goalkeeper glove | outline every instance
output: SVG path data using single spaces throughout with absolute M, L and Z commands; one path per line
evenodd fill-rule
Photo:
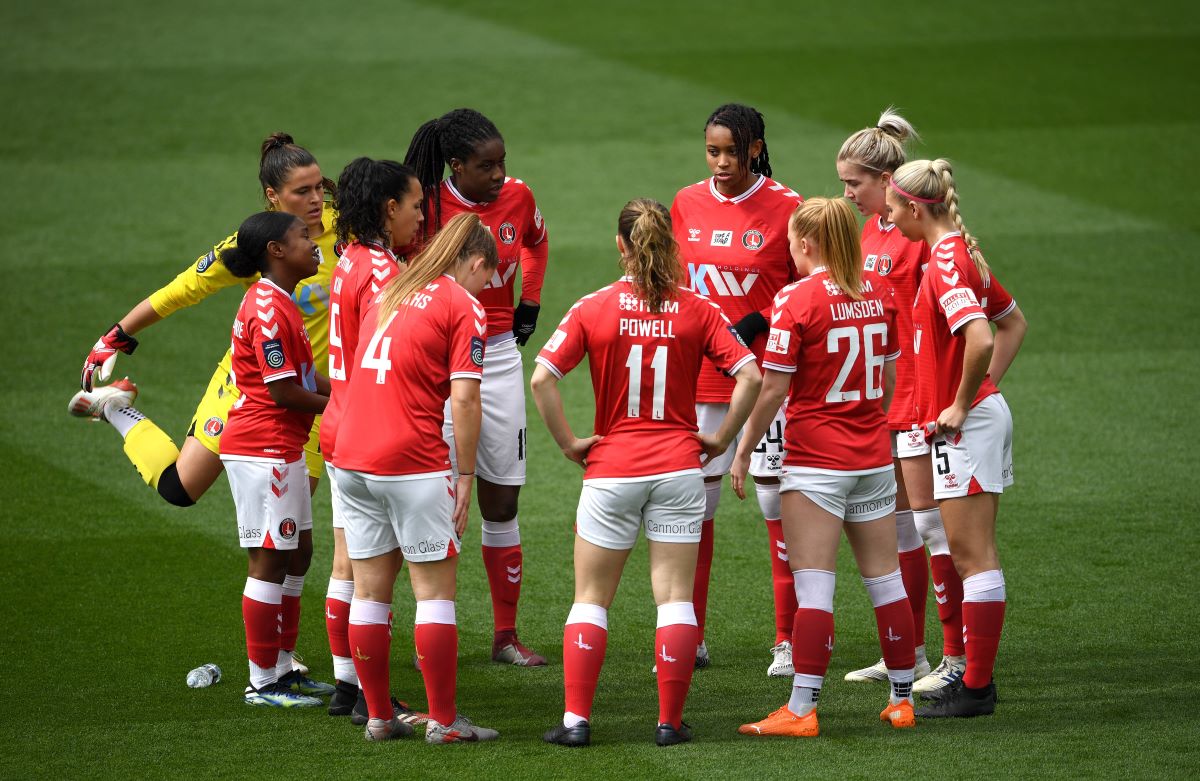
M 123 330 L 118 322 L 96 342 L 84 363 L 81 376 L 81 387 L 86 391 L 93 390 L 93 380 L 97 379 L 102 383 L 108 380 L 112 373 L 115 364 L 117 352 L 132 354 L 138 345 L 138 341 Z
M 764 333 L 769 329 L 769 325 L 766 319 L 760 312 L 755 311 L 748 314 L 741 319 L 733 326 L 744 345 L 748 347 L 758 335 Z
M 540 307 L 536 304 L 531 304 L 521 301 L 514 310 L 513 321 L 513 329 L 518 345 L 525 346 L 535 330 Z

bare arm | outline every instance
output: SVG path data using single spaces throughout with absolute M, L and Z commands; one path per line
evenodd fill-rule
M 149 299 L 144 299 L 118 321 L 122 329 L 128 334 L 132 335 L 164 319 L 151 306 Z
M 750 414 L 731 468 L 731 484 L 739 498 L 745 499 L 744 487 L 752 452 L 767 431 L 770 425 L 789 391 L 792 374 L 768 369 L 762 381 L 762 387 L 753 410 Z
M 1028 327 L 1027 322 L 1019 307 L 1014 304 L 1012 311 L 1001 319 L 995 322 L 996 330 L 994 337 L 994 346 L 988 372 L 993 382 L 998 385 L 1010 367 L 1022 344 Z
M 276 405 L 282 408 L 304 412 L 319 414 L 323 412 L 328 401 L 328 397 L 305 389 L 292 377 L 287 377 L 268 383 L 266 387 Z
M 700 432 L 699 437 L 709 458 L 715 457 L 725 452 L 754 409 L 763 385 L 762 375 L 755 362 L 749 361 L 734 375 L 735 385 L 731 398 L 729 408 L 718 430 L 713 433 Z
M 565 417 L 561 395 L 558 388 L 558 377 L 543 365 L 538 363 L 531 378 L 531 390 L 538 410 L 552 436 L 566 457 L 582 466 L 586 466 L 586 457 L 589 450 L 601 437 L 594 435 L 584 439 L 576 437 Z
M 457 535 L 461 537 L 466 529 L 475 470 L 476 455 L 482 416 L 480 396 L 480 383 L 479 379 L 460 378 L 451 380 L 451 414 L 459 476 L 457 480 L 453 518 Z
M 885 413 L 889 410 L 893 399 L 896 382 L 896 365 L 895 361 L 885 361 L 883 368 L 883 389 L 882 406 Z

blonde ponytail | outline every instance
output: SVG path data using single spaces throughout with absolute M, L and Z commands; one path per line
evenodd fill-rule
M 650 312 L 661 312 L 665 302 L 673 298 L 682 280 L 682 271 L 678 256 L 678 246 L 673 235 L 669 212 L 662 204 L 651 199 L 640 198 L 629 201 L 621 211 L 618 221 L 618 231 L 626 247 L 626 254 L 622 260 L 625 269 L 632 279 L 634 291 L 644 301 Z
M 961 215 L 951 162 L 941 158 L 934 160 L 922 160 L 909 162 L 897 169 L 892 179 L 893 189 L 903 201 L 916 201 L 924 204 L 930 216 L 936 219 L 946 214 L 950 217 L 964 242 L 985 285 L 990 282 L 990 268 L 979 246 L 978 240 L 967 230 Z
M 858 226 L 854 211 L 844 198 L 811 197 L 799 206 L 790 219 L 789 229 L 797 238 L 808 238 L 817 245 L 818 255 L 824 263 L 830 278 L 846 295 L 855 300 L 862 300 L 862 265 Z
M 888 107 L 880 116 L 876 126 L 860 130 L 850 136 L 843 144 L 836 160 L 849 162 L 878 173 L 893 172 L 906 161 L 905 146 L 909 140 L 919 141 L 920 137 L 914 127 L 892 107 Z
M 464 213 L 453 218 L 439 231 L 425 249 L 410 262 L 406 272 L 392 280 L 385 289 L 379 310 L 378 323 L 382 326 L 393 313 L 399 310 L 412 294 L 424 288 L 443 274 L 455 274 L 460 266 L 472 258 L 483 255 L 485 267 L 495 269 L 499 262 L 495 240 L 476 214 Z

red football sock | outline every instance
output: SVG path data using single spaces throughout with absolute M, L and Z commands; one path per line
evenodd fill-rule
M 327 596 L 326 603 L 326 627 L 331 652 L 333 656 L 347 658 L 351 656 L 348 633 L 349 621 L 349 603 Z
M 659 704 L 659 724 L 668 724 L 677 729 L 681 726 L 684 706 L 695 667 L 695 649 L 698 643 L 698 629 L 696 625 L 676 623 L 658 627 L 655 636 L 655 642 Z M 687 603 L 674 603 L 662 607 L 672 607 L 676 604 L 691 606 Z
M 783 535 L 781 519 L 765 519 L 769 538 L 774 600 L 776 635 L 775 644 L 791 640 L 793 621 L 797 607 L 794 582 L 787 555 L 787 550 Z
M 385 603 L 375 602 L 354 598 L 350 606 L 348 632 L 348 640 L 355 670 L 371 718 L 392 719 L 393 713 L 390 698 L 390 650 L 391 642 L 390 619 L 390 606 Z
M 925 622 L 929 575 L 929 571 L 924 546 L 908 551 L 899 552 L 899 567 L 912 614 L 914 646 L 923 646 L 925 642 Z
M 705 632 L 705 625 L 711 569 L 713 556 L 714 528 L 714 522 L 711 518 L 703 521 L 697 559 L 693 592 L 693 603 L 698 627 L 697 644 L 704 642 Z M 693 652 L 693 664 L 695 655 Z
M 827 672 L 833 644 L 834 625 L 833 614 L 824 610 L 809 608 L 798 608 L 795 614 L 792 637 L 794 673 L 798 674 L 811 675 L 823 677 Z
M 493 610 L 495 633 L 515 631 L 517 608 L 521 589 L 523 558 L 520 544 L 511 546 L 501 547 L 482 546 L 482 555 L 490 588 Z
M 565 697 L 565 711 L 589 720 L 598 680 L 605 657 L 608 633 L 606 628 L 588 622 L 577 622 L 565 624 L 563 639 L 563 670 Z M 693 643 L 691 654 L 694 660 L 695 647 Z
M 450 725 L 456 719 L 456 684 L 458 641 L 458 633 L 456 624 L 436 623 L 422 623 L 415 626 L 414 639 L 421 666 L 431 717 L 442 725 Z
M 912 669 L 915 665 L 915 647 L 911 639 L 913 635 L 912 614 L 907 600 L 902 599 L 874 608 L 881 650 L 887 669 L 896 671 Z
M 963 590 L 962 581 L 955 568 L 950 555 L 940 554 L 931 556 L 930 564 L 939 617 L 943 630 L 943 655 L 954 656 L 964 656 L 962 625 L 962 606 Z
M 298 636 L 301 608 L 301 601 L 299 596 L 291 596 L 283 594 L 281 604 L 281 613 L 282 617 L 281 632 L 279 642 L 279 648 L 289 652 L 295 649 Z
M 261 668 L 275 669 L 279 648 L 279 624 L 277 618 L 280 605 L 261 602 L 243 595 L 242 608 L 246 636 L 247 652 L 250 661 Z
M 971 688 L 983 688 L 991 681 L 1005 614 L 1006 602 L 997 601 L 985 602 L 962 602 L 962 619 L 966 636 L 965 648 L 967 664 L 963 679 L 964 685 Z

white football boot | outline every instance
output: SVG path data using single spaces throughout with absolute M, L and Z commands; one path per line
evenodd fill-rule
M 104 420 L 105 412 L 111 409 L 119 409 L 131 406 L 138 393 L 137 386 L 126 377 L 108 385 L 96 387 L 91 391 L 80 391 L 73 396 L 68 406 L 68 411 L 72 416 L 97 420 Z
M 784 640 L 773 647 L 770 652 L 773 656 L 773 661 L 769 666 L 767 672 L 768 677 L 789 677 L 793 675 L 794 671 L 792 655 L 792 646 L 790 641 Z

